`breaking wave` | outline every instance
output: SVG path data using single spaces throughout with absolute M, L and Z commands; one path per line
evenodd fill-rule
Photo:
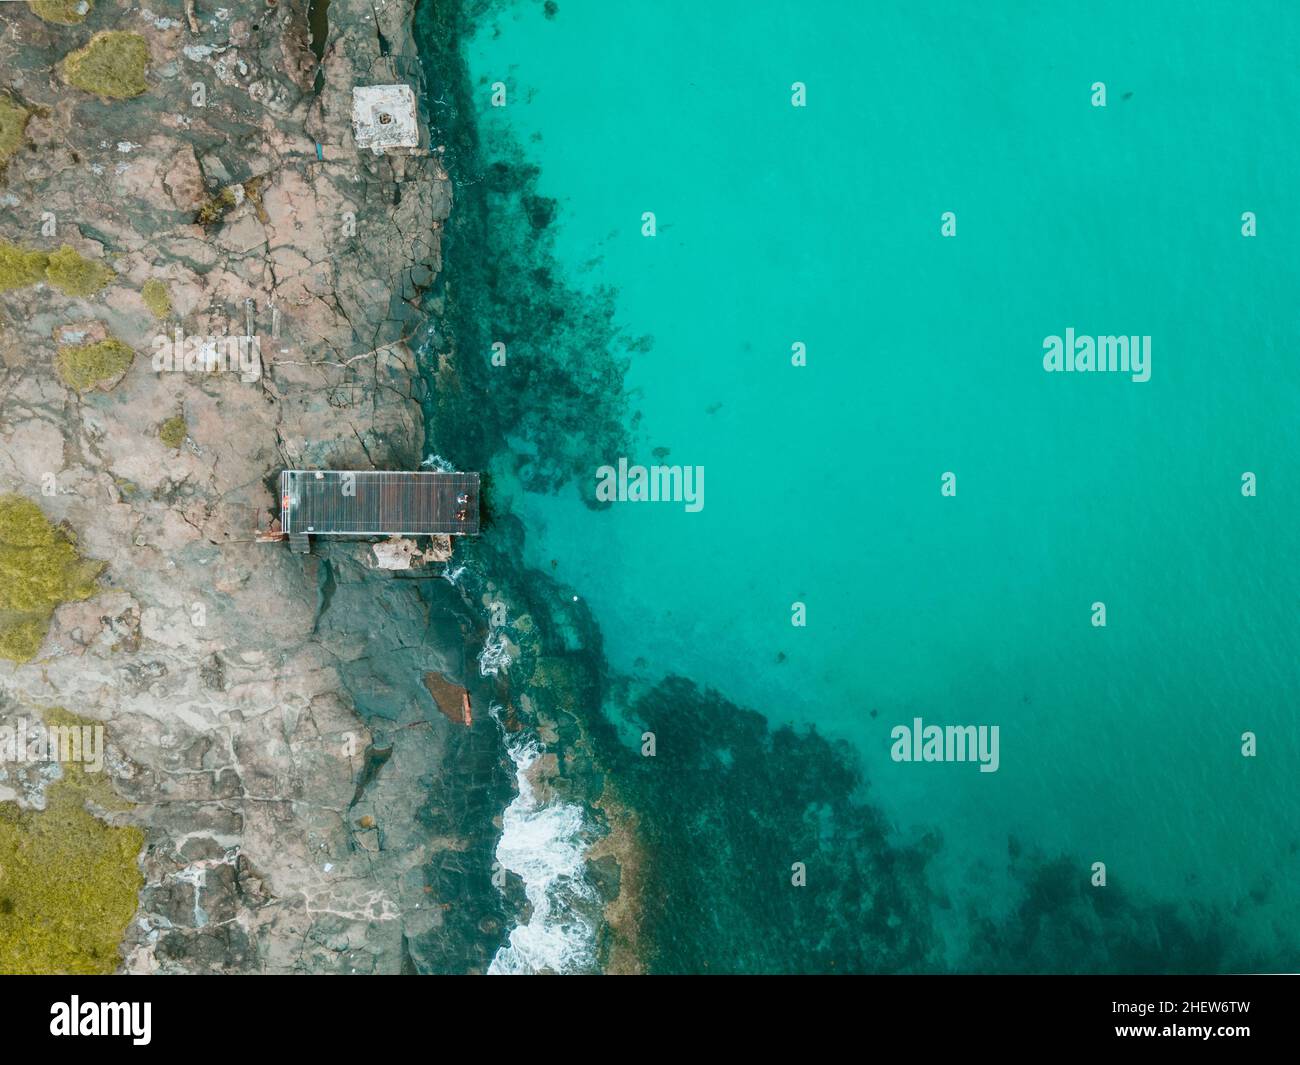
M 443 473 L 456 472 L 455 466 L 436 453 L 432 453 L 423 460 L 420 464 L 422 468 L 432 470 L 435 472 Z
M 509 643 L 507 637 L 501 632 L 490 632 L 477 659 L 481 676 L 495 676 L 508 667 L 512 660 L 509 651 Z
M 538 741 L 527 734 L 506 734 L 507 751 L 516 768 L 518 794 L 503 814 L 503 834 L 495 853 L 501 867 L 520 876 L 531 911 L 527 920 L 511 930 L 507 944 L 499 949 L 488 970 L 490 974 L 520 975 L 541 973 L 568 974 L 594 971 L 596 963 L 596 924 L 592 914 L 600 906 L 594 890 L 585 878 L 586 820 L 582 807 L 555 799 L 548 801 L 539 797 L 528 772 L 544 753 Z M 490 711 L 500 725 L 497 706 Z

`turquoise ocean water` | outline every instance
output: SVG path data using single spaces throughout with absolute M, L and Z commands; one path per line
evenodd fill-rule
M 497 459 L 495 505 L 522 518 L 525 562 L 578 594 L 600 628 L 610 672 L 638 680 L 607 695 L 606 713 L 672 674 L 717 691 L 691 713 L 733 715 L 740 706 L 846 744 L 891 840 L 932 840 L 925 875 L 937 901 L 921 906 L 945 945 L 921 967 L 969 965 L 970 907 L 1025 917 L 1023 853 L 1058 863 L 1071 898 L 1088 896 L 1091 863 L 1105 861 L 1109 884 L 1145 906 L 1178 910 L 1223 948 L 1203 965 L 1295 967 L 1300 928 L 1299 568 L 1295 558 L 1300 466 L 1297 270 L 1290 237 L 1297 218 L 1300 11 L 1290 4 L 913 4 L 559 0 L 494 6 L 460 44 L 485 151 L 527 166 L 563 283 L 609 307 L 629 346 L 629 459 L 704 466 L 706 506 L 697 514 L 671 504 L 587 506 L 599 453 L 558 491 L 533 491 L 511 473 L 529 441 Z M 889 730 L 919 717 L 929 724 L 999 725 L 1001 768 L 893 762 Z M 1065 333 L 1151 335 L 1151 378 L 1043 372 L 1043 338 Z M 748 851 L 779 886 L 799 856 L 774 837 Z M 773 781 L 822 773 L 819 761 L 769 751 Z M 1008 967 L 1072 967 L 1038 943 L 1033 958 L 1003 958 Z M 1138 966 L 1165 968 L 1159 934 Z M 810 868 L 810 887 L 836 859 L 832 846 Z M 1256 213 L 1258 236 L 1241 235 L 1244 211 Z M 942 213 L 955 212 L 957 236 L 941 236 Z M 806 603 L 807 626 L 791 626 L 793 602 Z M 1257 475 L 1258 496 L 1242 496 L 1243 472 Z M 1242 757 L 1245 731 L 1257 734 L 1258 756 Z M 806 85 L 806 107 L 791 106 L 792 83 Z M 807 366 L 791 366 L 792 344 L 806 345 Z M 1105 82 L 1106 107 L 1092 107 L 1093 83 Z M 1091 624 L 1095 601 L 1106 603 L 1106 627 Z M 944 473 L 956 474 L 956 496 L 940 495 Z M 643 236 L 643 212 L 654 212 L 658 234 Z

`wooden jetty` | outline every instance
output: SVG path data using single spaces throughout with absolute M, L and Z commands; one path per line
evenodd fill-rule
M 332 470 L 284 470 L 281 475 L 280 534 L 287 535 L 294 552 L 307 552 L 311 536 L 352 537 L 442 535 L 476 535 L 479 531 L 480 474 L 471 472 L 342 471 Z

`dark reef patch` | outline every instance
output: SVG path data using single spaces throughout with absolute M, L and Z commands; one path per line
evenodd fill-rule
M 1082 860 L 1009 846 L 1010 870 L 1022 893 L 1009 915 L 995 916 L 977 907 L 966 914 L 965 944 L 942 943 L 933 915 L 950 904 L 931 887 L 927 866 L 943 845 L 937 830 L 913 841 L 902 841 L 868 800 L 856 750 L 813 732 L 769 727 L 764 718 L 682 678 L 672 677 L 638 696 L 619 689 L 605 702 L 628 706 L 628 720 L 656 737 L 656 756 L 646 757 L 598 726 L 602 760 L 618 778 L 620 797 L 638 811 L 647 858 L 643 872 L 643 941 L 651 946 L 645 964 L 656 972 L 818 973 L 837 972 L 1192 973 L 1283 970 L 1290 966 L 1281 945 L 1270 958 L 1243 953 L 1229 915 L 1210 907 L 1146 901 L 1115 885 L 1094 889 Z M 806 869 L 806 887 L 792 885 L 796 861 Z
M 614 292 L 607 288 L 584 290 L 565 283 L 555 261 L 552 232 L 559 205 L 536 191 L 539 172 L 510 137 L 483 134 L 474 120 L 473 83 L 460 51 L 460 42 L 492 4 L 422 0 L 416 14 L 416 36 L 428 76 L 441 90 L 428 105 L 455 189 L 453 209 L 443 237 L 444 270 L 430 301 L 429 332 L 420 348 L 421 368 L 433 384 L 425 409 L 430 448 L 465 468 L 485 469 L 498 454 L 514 455 L 519 478 L 528 489 L 546 492 L 574 479 L 589 500 L 594 494 L 594 469 L 627 450 L 629 407 L 623 381 L 630 351 L 645 348 L 646 339 L 625 337 L 614 323 Z M 440 364 L 439 354 L 454 351 L 453 368 Z
M 629 716 L 656 738 L 653 758 L 620 744 L 603 752 L 620 776 L 620 795 L 642 814 L 642 840 L 646 853 L 642 930 L 654 953 L 646 960 L 652 970 L 666 972 L 808 973 L 924 971 L 936 965 L 936 940 L 927 915 L 931 900 L 924 873 L 937 836 L 907 846 L 895 840 L 879 810 L 855 798 L 864 784 L 850 749 L 813 731 L 771 730 L 764 718 L 682 678 L 671 677 L 632 701 Z M 807 886 L 794 886 L 798 864 L 803 868 Z
M 1091 887 L 1085 865 L 1073 857 L 1013 854 L 1011 868 L 1024 890 L 1019 904 L 1008 918 L 999 922 L 978 913 L 970 913 L 971 948 L 959 968 L 968 972 L 1099 973 L 1210 973 L 1268 968 L 1268 959 L 1242 955 L 1231 947 L 1235 937 L 1227 917 L 1215 908 L 1138 900 L 1115 883 L 1103 888 Z M 1273 960 L 1274 967 L 1283 963 L 1280 957 Z

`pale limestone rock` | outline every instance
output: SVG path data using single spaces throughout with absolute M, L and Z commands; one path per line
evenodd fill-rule
M 372 550 L 377 568 L 389 570 L 406 570 L 411 568 L 413 559 L 419 557 L 417 545 L 412 539 L 395 537 L 373 545 Z

